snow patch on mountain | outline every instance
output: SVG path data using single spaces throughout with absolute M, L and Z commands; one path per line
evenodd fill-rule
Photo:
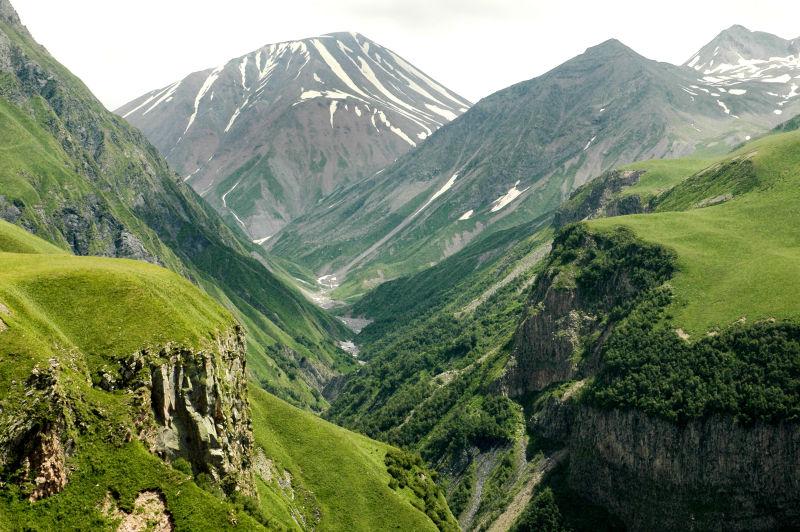
M 517 188 L 520 182 L 521 181 L 517 181 L 513 187 L 504 195 L 500 197 L 493 202 L 493 207 L 490 212 L 494 213 L 500 211 L 516 199 L 525 192 L 530 189 L 530 187 L 520 190 Z
M 319 39 L 313 39 L 312 43 L 324 61 L 335 75 L 349 88 L 362 96 L 367 97 L 367 96 L 352 80 L 328 50 Z
M 215 68 L 205 81 L 195 99 L 194 106 L 194 111 L 190 117 L 187 125 L 184 131 L 184 135 L 187 133 L 195 121 L 197 116 L 202 99 L 218 79 L 225 65 Z
M 432 197 L 427 200 L 425 204 L 416 211 L 412 216 L 413 217 L 417 216 L 421 212 L 425 209 L 431 204 L 438 198 L 446 192 L 453 186 L 457 179 L 459 174 L 455 173 Z
M 443 117 L 449 121 L 455 120 L 458 116 L 453 112 L 449 110 L 441 108 L 435 105 L 425 103 L 425 107 L 437 114 Z

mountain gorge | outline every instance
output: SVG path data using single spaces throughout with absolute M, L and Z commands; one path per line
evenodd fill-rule
M 555 530 L 794 530 L 800 526 L 800 192 L 800 50 L 794 41 L 733 25 L 679 66 L 651 61 L 612 38 L 548 72 L 470 104 L 391 51 L 354 32 L 270 45 L 142 96 L 112 114 L 28 33 L 8 0 L 0 0 L 0 530 L 371 530 Z
M 791 73 L 782 73 L 777 84 L 768 76 L 716 81 L 689 67 L 680 67 L 648 60 L 614 39 L 595 47 L 542 76 L 490 95 L 382 173 L 328 198 L 320 208 L 288 225 L 271 244 L 274 252 L 295 258 L 322 274 L 334 274 L 344 286 L 340 291 L 342 296 L 362 293 L 380 282 L 427 267 L 458 250 L 471 240 L 551 212 L 572 190 L 603 171 L 635 160 L 720 153 L 777 125 L 784 111 L 790 116 L 800 108 L 793 89 L 798 74 L 796 57 L 784 60 Z M 735 27 L 723 33 L 718 39 L 740 31 Z
M 527 514 L 535 514 L 543 492 L 551 493 L 565 526 L 574 529 L 680 529 L 690 521 L 700 528 L 773 529 L 796 523 L 797 397 L 800 370 L 795 357 L 798 310 L 787 290 L 795 273 L 794 187 L 799 175 L 796 126 L 787 127 L 715 160 L 647 161 L 611 172 L 578 189 L 558 215 L 563 224 L 544 229 L 527 226 L 498 232 L 497 241 L 482 239 L 420 274 L 385 283 L 356 304 L 352 310 L 377 320 L 358 336 L 367 365 L 349 378 L 327 414 L 336 422 L 418 451 L 445 476 L 450 504 L 464 529 L 505 529 Z M 554 232 L 553 252 L 547 244 Z
M 471 104 L 429 77 L 392 51 L 357 33 L 335 33 L 314 38 L 268 45 L 211 70 L 195 73 L 167 87 L 149 93 L 117 109 L 117 113 L 141 129 L 187 182 L 223 215 L 240 225 L 254 240 L 263 243 L 287 223 L 315 207 L 334 190 L 370 177 L 468 109 Z

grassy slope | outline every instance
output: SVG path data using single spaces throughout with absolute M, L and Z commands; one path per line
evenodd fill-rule
M 758 183 L 755 189 L 722 204 L 706 208 L 604 219 L 590 222 L 590 227 L 606 229 L 619 225 L 630 227 L 643 239 L 665 245 L 678 253 L 680 271 L 672 283 L 676 296 L 673 311 L 675 323 L 692 335 L 701 335 L 710 330 L 727 326 L 743 317 L 749 321 L 767 318 L 800 318 L 800 288 L 796 281 L 800 276 L 800 220 L 798 184 L 800 180 L 800 133 L 794 132 L 769 136 L 745 145 L 732 154 L 731 158 L 748 158 L 753 163 Z M 672 201 L 691 194 L 693 189 L 676 189 Z
M 243 512 L 197 487 L 190 479 L 150 454 L 139 442 L 125 443 L 118 427 L 130 426 L 134 398 L 130 394 L 105 392 L 93 387 L 87 376 L 95 373 L 100 366 L 147 346 L 155 346 L 171 340 L 190 346 L 203 346 L 213 332 L 234 324 L 231 315 L 185 280 L 170 271 L 137 261 L 71 256 L 5 222 L 0 222 L 0 302 L 9 310 L 0 316 L 9 329 L 0 332 L 0 383 L 3 424 L 26 412 L 27 380 L 34 366 L 47 367 L 51 358 L 60 363 L 59 386 L 73 412 L 88 426 L 76 435 L 76 447 L 68 465 L 74 470 L 64 492 L 32 505 L 18 495 L 13 485 L 5 485 L 0 502 L 0 523 L 5 529 L 46 530 L 107 529 L 111 523 L 99 510 L 107 492 L 119 493 L 121 506 L 129 510 L 138 491 L 160 488 L 179 529 L 230 528 L 229 514 L 237 517 L 240 530 L 258 529 L 260 525 Z
M 638 195 L 646 199 L 664 192 L 668 190 L 678 183 L 713 163 L 713 159 L 691 158 L 684 159 L 656 159 L 638 162 L 625 166 L 620 170 L 645 170 L 638 183 L 623 190 L 621 195 Z
M 254 387 L 251 392 L 256 442 L 281 468 L 290 472 L 293 477 L 293 485 L 298 485 L 315 499 L 322 516 L 318 526 L 322 530 L 436 530 L 432 522 L 410 503 L 417 498 L 407 490 L 397 492 L 389 488 L 390 477 L 384 464 L 384 458 L 389 446 L 339 427 L 285 403 L 265 392 Z M 287 515 L 282 519 L 288 526 Z
M 11 311 L 0 315 L 9 330 L 0 331 L 0 389 L 7 390 L 0 399 L 3 411 L 13 417 L 23 401 L 24 383 L 34 366 L 46 367 L 52 357 L 62 365 L 61 386 L 90 429 L 77 437 L 76 453 L 69 463 L 76 468 L 65 491 L 34 505 L 17 497 L 12 489 L 0 498 L 0 524 L 9 530 L 30 526 L 32 530 L 104 528 L 110 525 L 98 509 L 108 491 L 121 494 L 120 504 L 127 508 L 140 490 L 160 488 L 178 528 L 195 530 L 231 528 L 229 514 L 236 516 L 241 530 L 254 530 L 260 526 L 239 508 L 197 487 L 190 478 L 154 457 L 138 442 L 124 443 L 115 433 L 118 426 L 130 426 L 134 397 L 124 393 L 108 393 L 93 387 L 84 376 L 146 346 L 158 346 L 170 342 L 201 348 L 213 332 L 232 326 L 233 316 L 187 281 L 166 269 L 137 261 L 72 256 L 10 224 L 0 221 L 0 302 Z M 417 499 L 409 490 L 391 491 L 384 457 L 389 447 L 331 424 L 294 407 L 254 386 L 251 393 L 256 441 L 270 459 L 295 476 L 294 487 L 310 494 L 322 517 L 319 526 L 325 530 L 432 530 L 434 524 L 410 502 Z M 290 512 L 292 504 L 276 485 L 259 481 L 262 509 L 274 525 L 297 529 Z
M 52 86 L 40 96 L 14 70 L 0 72 L 0 185 L 0 206 L 11 204 L 21 209 L 21 217 L 14 221 L 65 250 L 74 246 L 65 229 L 65 212 L 74 209 L 82 222 L 87 218 L 113 219 L 141 240 L 148 251 L 167 267 L 189 277 L 235 314 L 247 329 L 251 369 L 263 385 L 292 403 L 322 410 L 327 404 L 314 386 L 301 376 L 300 359 L 342 372 L 352 369 L 352 359 L 337 348 L 334 339 L 347 337 L 350 333 L 335 319 L 313 305 L 251 255 L 255 250 L 242 236 L 228 226 L 188 187 L 178 183 L 164 162 L 138 132 L 107 111 L 96 100 L 86 87 L 19 28 L 0 21 L 0 29 L 30 62 L 52 74 Z M 79 253 L 107 256 L 115 238 L 96 223 L 83 230 L 90 245 Z M 102 139 L 101 149 L 83 148 L 81 135 Z

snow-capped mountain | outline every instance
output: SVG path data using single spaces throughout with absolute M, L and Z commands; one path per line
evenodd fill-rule
M 263 242 L 294 217 L 303 213 L 336 188 L 369 177 L 471 107 L 471 103 L 441 85 L 395 53 L 356 33 L 336 33 L 314 38 L 268 45 L 213 69 L 198 72 L 161 89 L 150 92 L 118 109 L 117 113 L 141 129 L 191 185 L 225 215 L 233 217 L 256 241 Z
M 787 40 L 768 33 L 752 31 L 738 24 L 724 31 L 690 58 L 684 65 L 697 73 L 697 81 L 683 89 L 694 97 L 718 98 L 719 105 L 725 109 L 730 109 L 730 103 L 742 97 L 759 98 L 772 104 L 774 114 L 781 115 L 792 100 L 800 95 L 800 38 Z
M 794 76 L 774 81 L 771 74 L 752 80 L 714 81 L 693 68 L 649 60 L 612 38 L 535 79 L 525 81 L 486 97 L 426 142 L 373 178 L 331 195 L 319 208 L 289 224 L 270 243 L 272 252 L 298 261 L 321 274 L 335 275 L 344 288 L 359 294 L 390 278 L 424 269 L 461 249 L 471 241 L 506 228 L 536 220 L 545 220 L 571 191 L 605 171 L 637 160 L 726 153 L 734 146 L 761 134 L 800 110 Z M 712 58 L 717 45 L 710 48 Z

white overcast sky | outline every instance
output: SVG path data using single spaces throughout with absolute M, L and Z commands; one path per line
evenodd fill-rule
M 597 43 L 614 36 L 649 58 L 680 64 L 723 29 L 736 23 L 789 38 L 800 37 L 800 2 L 793 0 L 602 0 L 128 0 L 11 0 L 36 39 L 77 75 L 112 109 L 150 90 L 162 87 L 192 72 L 214 66 L 270 43 L 313 36 L 336 31 L 357 31 L 390 48 L 456 92 L 474 101 L 511 84 L 539 75 Z

